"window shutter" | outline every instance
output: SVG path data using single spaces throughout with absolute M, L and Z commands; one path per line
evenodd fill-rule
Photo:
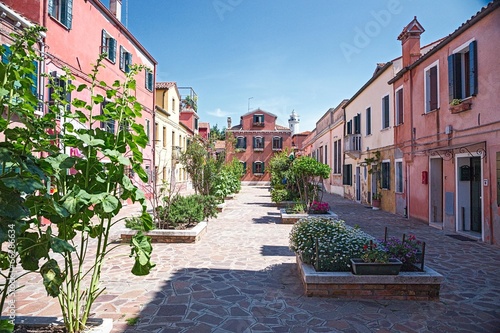
M 108 51 L 108 57 L 114 64 L 116 61 L 116 41 L 114 38 L 110 38 L 109 42 Z
M 474 41 L 469 44 L 469 67 L 470 73 L 469 71 L 470 78 L 469 76 L 470 92 L 471 96 L 473 96 L 477 95 L 478 91 L 478 76 L 477 69 L 478 71 L 477 58 L 477 41 Z
M 253 148 L 256 148 L 256 139 L 257 138 L 253 137 Z
M 279 139 L 279 148 L 282 149 L 283 147 L 283 139 L 281 136 Z
M 265 138 L 263 137 L 261 138 L 262 148 L 266 147 L 265 146 Z
M 430 97 L 430 109 L 429 111 L 437 109 L 438 105 L 438 98 L 437 93 L 438 95 L 437 86 L 437 66 L 433 66 L 435 67 L 430 68 Z
M 261 173 L 264 173 L 265 171 L 265 162 L 261 162 Z
M 66 9 L 66 13 L 65 22 L 68 29 L 71 29 L 72 25 L 72 14 L 73 0 L 67 0 L 67 5 L 66 3 L 67 8 Z
M 104 53 L 108 53 L 109 55 L 109 47 L 106 42 L 106 32 L 103 28 L 102 30 L 101 35 L 101 54 Z
M 124 52 L 123 46 L 120 45 L 119 51 L 120 49 L 119 60 L 119 67 L 122 71 L 123 70 L 125 69 L 125 65 Z
M 389 96 L 385 96 L 385 128 L 388 128 L 389 126 L 390 121 L 389 102 Z
M 397 91 L 397 119 L 398 117 L 397 122 L 398 125 L 403 123 L 403 89 L 401 89 Z
M 252 164 L 252 172 L 255 173 L 256 171 L 256 164 L 254 161 Z
M 57 77 L 57 73 L 56 71 L 52 71 L 50 74 L 51 78 L 53 78 L 49 81 L 50 83 L 50 85 L 48 93 L 49 94 L 48 101 L 49 99 L 49 104 L 53 104 L 54 103 L 54 99 L 53 95 L 55 91 L 54 90 L 53 86 L 55 85 L 59 85 L 59 82 Z
M 34 96 L 38 96 L 38 72 L 39 68 L 38 61 L 33 61 L 34 69 L 34 73 L 30 74 L 29 76 L 33 81 L 33 85 L 31 89 L 32 92 Z
M 49 0 L 48 3 L 48 14 L 51 16 L 55 16 L 54 13 L 54 6 L 53 1 L 55 0 Z
M 371 133 L 371 108 L 367 108 L 366 111 L 366 135 L 372 134 Z
M 347 122 L 347 134 L 352 134 L 352 120 L 351 120 Z
M 449 94 L 449 102 L 451 103 L 452 100 L 456 98 L 455 95 L 455 54 L 452 54 L 448 56 L 448 74 Z
M 2 63 L 7 64 L 9 61 L 9 57 L 11 56 L 12 52 L 9 46 L 4 44 L 2 45 L 4 48 L 4 52 L 2 54 Z
M 64 88 L 63 92 L 65 93 L 65 99 L 67 103 L 66 106 L 66 111 L 70 111 L 71 107 L 71 90 L 70 92 L 69 87 L 73 81 L 69 80 L 68 81 L 63 83 L 64 84 Z
M 132 54 L 127 52 L 125 54 L 126 59 L 125 60 L 125 72 L 130 72 L 130 67 L 132 64 Z

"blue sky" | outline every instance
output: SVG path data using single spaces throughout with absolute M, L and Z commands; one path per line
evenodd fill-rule
M 123 0 L 123 21 L 134 35 L 149 51 L 158 62 L 157 81 L 175 81 L 180 86 L 191 86 L 199 96 L 198 109 L 200 121 L 223 127 L 227 126 L 227 116 L 233 117 L 233 124 L 239 122 L 240 115 L 259 107 L 278 116 L 278 124 L 288 126 L 288 118 L 293 109 L 300 115 L 300 131 L 313 130 L 316 122 L 330 108 L 338 105 L 342 99 L 349 98 L 371 77 L 377 63 L 389 61 L 401 55 L 401 46 L 396 37 L 415 15 L 426 31 L 422 34 L 421 45 L 427 44 L 449 34 L 487 4 L 487 0 L 323 0 L 304 1 L 290 0 Z

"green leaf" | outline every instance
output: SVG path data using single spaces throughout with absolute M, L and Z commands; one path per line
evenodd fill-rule
M 60 253 L 63 254 L 69 252 L 73 252 L 77 250 L 66 241 L 62 239 L 56 237 L 52 237 L 50 242 L 50 246 L 52 250 L 56 253 Z
M 92 101 L 97 104 L 103 103 L 104 101 L 104 97 L 101 95 L 95 95 L 97 96 L 92 96 Z
M 85 84 L 81 84 L 77 87 L 77 91 L 80 92 L 84 90 L 86 87 L 87 89 L 87 85 Z
M 92 146 L 101 146 L 105 144 L 105 141 L 101 139 L 97 139 L 93 138 L 88 134 L 82 134 L 80 137 L 80 138 L 85 145 Z
M 118 208 L 119 204 L 119 201 L 115 196 L 111 195 L 106 195 L 102 201 L 102 206 L 105 213 L 110 213 L 114 211 Z
M 30 194 L 36 191 L 44 188 L 44 186 L 39 180 L 31 178 L 22 178 L 17 175 L 15 176 L 7 177 L 0 179 L 6 187 L 17 190 L 24 193 Z
M 57 261 L 50 259 L 41 267 L 40 272 L 43 278 L 43 283 L 48 294 L 53 297 L 57 297 L 59 295 L 61 286 L 64 281 L 65 277 L 58 265 Z
M 147 174 L 139 164 L 135 164 L 133 167 L 134 172 L 136 173 L 143 182 L 147 182 L 148 180 L 148 176 Z
M 0 333 L 12 333 L 14 330 L 14 324 L 8 319 L 0 319 Z
M 145 236 L 140 230 L 136 235 L 132 237 L 131 244 L 131 256 L 134 256 L 135 262 L 131 272 L 135 275 L 140 276 L 148 275 L 150 271 L 155 265 L 150 261 L 151 257 L 152 250 L 151 241 L 150 237 Z

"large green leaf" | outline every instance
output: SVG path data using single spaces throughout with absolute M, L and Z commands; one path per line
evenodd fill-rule
M 65 277 L 60 268 L 58 264 L 54 259 L 50 259 L 41 267 L 40 272 L 43 278 L 43 283 L 48 294 L 53 297 L 57 297 L 59 295 L 61 286 L 64 281 Z
M 76 249 L 72 246 L 66 241 L 57 237 L 51 237 L 50 244 L 51 249 L 56 253 L 60 253 L 63 254 L 69 252 L 74 252 Z
M 0 180 L 6 187 L 17 190 L 24 193 L 30 194 L 36 191 L 44 188 L 44 186 L 39 179 L 28 177 L 22 177 L 19 175 L 15 175 L 7 177 L 0 178 Z
M 152 252 L 151 239 L 139 231 L 136 235 L 132 237 L 131 244 L 132 249 L 131 252 L 131 256 L 134 256 L 135 262 L 132 271 L 133 274 L 139 276 L 148 275 L 150 271 L 155 265 L 150 261 Z
M 110 213 L 114 211 L 118 208 L 119 204 L 119 201 L 115 196 L 111 195 L 107 195 L 103 198 L 102 202 L 102 206 L 105 213 Z

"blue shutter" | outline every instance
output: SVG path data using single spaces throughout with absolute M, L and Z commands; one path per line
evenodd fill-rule
M 473 96 L 477 95 L 478 91 L 478 75 L 477 70 L 478 72 L 477 55 L 477 41 L 474 41 L 469 44 L 469 68 L 470 70 L 469 75 L 470 75 L 469 79 L 470 83 L 470 95 Z
M 12 52 L 9 46 L 4 44 L 2 45 L 4 49 L 4 50 L 2 54 L 2 63 L 7 64 L 9 61 L 10 55 L 11 57 Z
M 66 11 L 65 24 L 69 30 L 72 26 L 72 14 L 73 0 L 67 0 L 66 7 Z
M 54 6 L 53 1 L 55 0 L 49 0 L 48 3 L 48 14 L 51 16 L 55 16 L 54 13 Z

